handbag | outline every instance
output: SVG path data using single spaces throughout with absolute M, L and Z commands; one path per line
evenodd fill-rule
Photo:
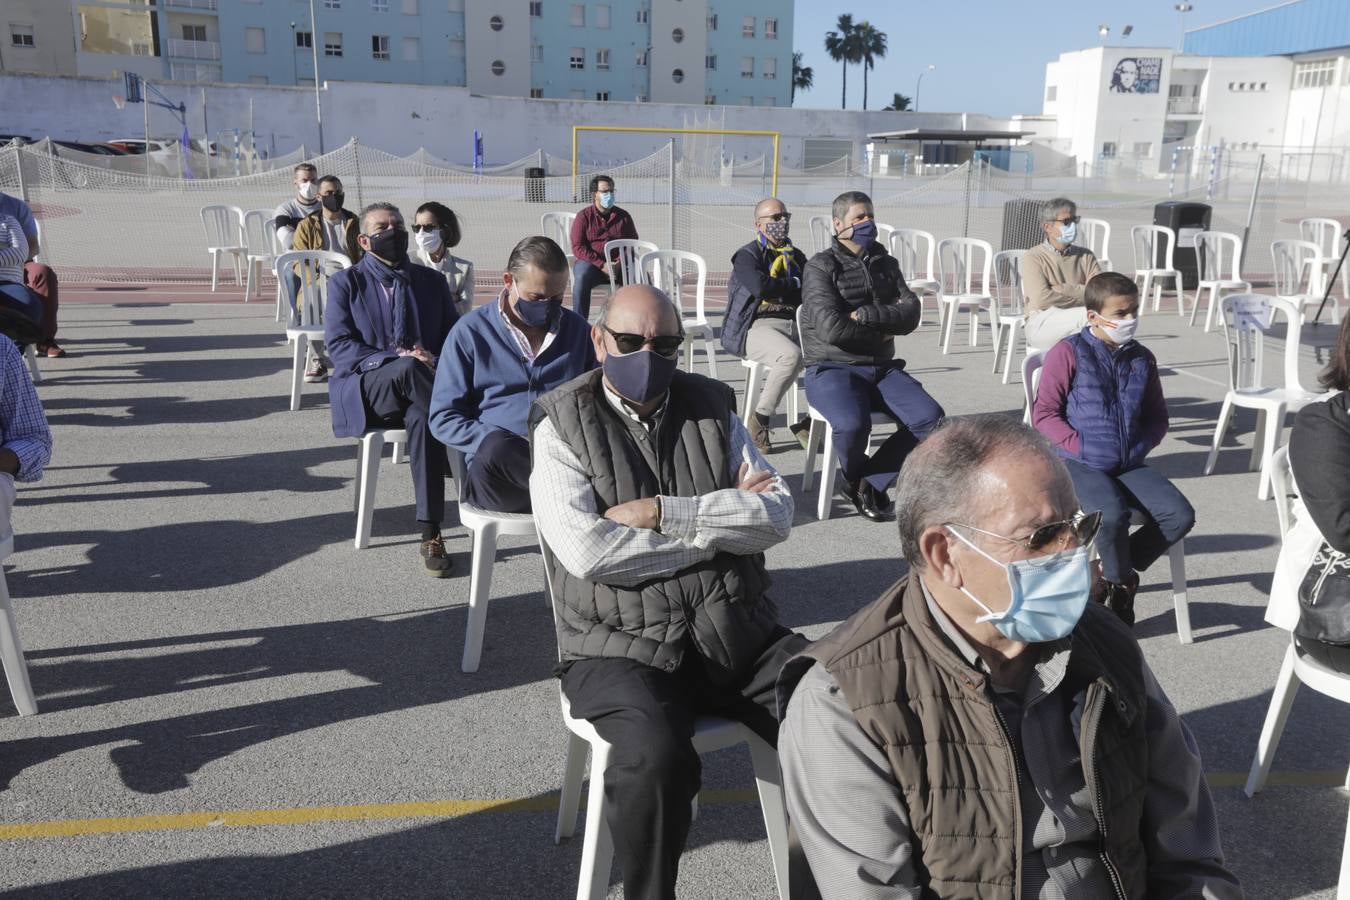
M 1323 541 L 1303 578 L 1298 590 L 1299 620 L 1294 632 L 1298 637 L 1333 645 L 1350 645 L 1350 557 L 1333 549 L 1327 542 Z

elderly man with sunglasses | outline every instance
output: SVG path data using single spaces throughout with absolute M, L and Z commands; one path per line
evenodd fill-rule
M 1041 206 L 1040 223 L 1046 240 L 1025 252 L 1020 268 L 1024 298 L 1025 332 L 1028 346 L 1036 350 L 1047 351 L 1062 339 L 1079 332 L 1087 325 L 1084 295 L 1086 283 L 1101 272 L 1092 250 L 1075 244 L 1079 218 L 1074 201 L 1059 196 Z
M 575 379 L 536 402 L 531 413 L 534 465 L 529 485 L 553 586 L 563 692 L 573 716 L 589 720 L 612 749 L 604 776 L 609 826 L 628 899 L 671 898 L 700 780 L 700 759 L 691 742 L 696 716 L 714 714 L 743 722 L 772 744 L 776 741 L 775 682 L 783 663 L 807 643 L 778 623 L 763 552 L 789 535 L 794 505 L 788 486 L 756 450 L 738 416 L 733 390 L 720 382 L 676 369 L 683 337 L 679 314 L 666 295 L 647 285 L 621 287 L 606 305 L 591 335 L 602 368 Z
M 911 571 L 899 582 L 785 667 L 780 680 L 780 704 L 785 710 L 779 745 L 789 810 L 806 860 L 825 900 L 893 900 L 897 898 L 1241 898 L 1242 890 L 1226 867 L 1198 748 L 1145 661 L 1128 628 L 1103 606 L 1087 603 L 1093 577 L 1088 548 L 1102 515 L 1080 512 L 1068 474 L 1045 438 L 1008 416 L 986 415 L 945 422 L 906 460 L 898 492 L 901 549 Z

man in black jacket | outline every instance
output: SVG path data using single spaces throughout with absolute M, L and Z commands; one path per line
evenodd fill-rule
M 770 452 L 771 438 L 769 424 L 786 392 L 792 390 L 803 363 L 794 321 L 802 296 L 801 281 L 807 257 L 788 240 L 791 215 L 780 200 L 768 197 L 757 204 L 753 215 L 756 238 L 738 250 L 732 257 L 733 270 L 728 286 L 728 306 L 721 333 L 722 344 L 730 353 L 762 364 L 766 370 L 764 387 L 747 426 L 755 446 L 763 453 Z M 809 428 L 809 417 L 789 427 L 803 445 Z
M 942 408 L 904 368 L 904 360 L 894 358 L 894 336 L 911 333 L 920 322 L 920 300 L 909 290 L 896 260 L 878 242 L 872 202 L 866 194 L 849 190 L 833 201 L 832 218 L 835 237 L 830 247 L 813 257 L 805 267 L 801 342 L 806 369 L 805 386 L 808 400 L 831 424 L 848 498 L 862 515 L 876 522 L 890 519 L 894 505 L 886 495 L 908 453 L 933 429 L 944 413 Z M 898 421 L 897 431 L 868 458 L 867 453 L 873 411 L 883 411 Z

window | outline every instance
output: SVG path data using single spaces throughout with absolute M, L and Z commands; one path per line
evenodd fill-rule
M 671 37 L 673 42 L 678 44 L 684 40 L 685 34 L 682 28 L 678 28 L 673 29 Z
M 1133 148 L 1133 152 L 1136 157 L 1143 158 L 1151 158 L 1152 154 L 1152 142 L 1136 142 Z
M 754 106 L 753 97 L 749 96 L 744 96 L 740 98 L 739 105 L 744 106 Z
M 743 57 L 741 60 L 741 77 L 745 79 L 749 79 L 754 77 L 754 57 Z
M 493 61 L 491 65 L 491 71 L 494 76 L 502 76 L 506 70 L 505 62 L 499 59 Z
M 419 5 L 418 0 L 403 0 L 402 7 L 402 11 L 404 15 L 410 15 L 415 16 L 419 14 Z
M 776 102 L 774 97 L 763 97 L 759 105 L 763 106 L 770 107 L 774 106 Z
M 766 40 L 777 40 L 778 36 L 778 23 L 776 18 L 765 17 L 764 22 L 764 36 Z
M 610 68 L 610 51 L 607 49 L 596 49 L 595 61 L 596 69 L 600 71 L 608 71 Z
M 540 63 L 544 61 L 543 45 L 538 43 L 532 43 L 531 48 L 531 63 Z
M 530 90 L 529 97 L 532 99 L 543 99 L 543 89 L 539 88 L 531 88 Z
M 295 45 L 296 49 L 303 49 L 307 50 L 312 48 L 313 44 L 313 39 L 312 32 L 306 31 L 295 31 Z
M 570 6 L 570 24 L 575 27 L 584 27 L 585 23 L 585 8 L 584 4 L 575 3 Z
M 324 38 L 324 55 L 327 57 L 343 57 L 343 38 L 342 33 L 326 32 Z
M 389 45 L 389 37 L 386 35 L 372 35 L 371 41 L 372 51 L 372 57 L 377 60 L 390 60 Z
M 11 24 L 10 29 L 12 46 L 30 48 L 35 47 L 34 26 L 17 24 Z
M 1263 92 L 1267 90 L 1267 83 L 1262 81 L 1259 85 L 1259 90 Z M 1350 69 L 1347 69 L 1347 80 L 1350 81 Z
M 636 20 L 637 24 L 649 24 L 649 9 L 646 7 L 640 7 L 636 12 Z
M 743 21 L 743 25 L 742 34 L 744 38 L 754 38 L 756 35 L 756 20 L 754 16 L 746 16 Z
M 705 105 L 716 105 L 717 98 L 715 94 L 709 94 L 705 96 L 704 101 Z
M 609 101 L 610 97 L 610 91 L 597 91 L 595 95 L 595 101 Z
M 1117 146 L 1115 142 L 1105 142 L 1102 144 L 1101 157 L 1104 159 L 1112 159 L 1116 157 L 1117 153 Z
M 706 19 L 706 31 L 716 31 L 718 24 L 718 18 L 716 13 L 709 13 Z
M 341 0 L 324 0 L 324 8 L 331 9 L 337 9 L 341 8 Z
M 672 80 L 679 85 L 684 79 L 684 73 L 682 69 L 677 68 L 672 71 Z
M 266 53 L 265 36 L 265 32 L 263 28 L 259 27 L 245 27 L 245 43 L 247 52 L 255 54 Z
M 647 94 L 639 93 L 635 95 L 635 101 L 640 103 L 643 102 L 647 102 L 648 99 L 646 95 Z
M 499 15 L 493 15 L 488 22 L 490 29 L 496 32 L 502 31 L 504 26 L 504 19 Z
M 1294 88 L 1312 88 L 1330 85 L 1333 80 L 1336 62 L 1334 58 L 1296 64 L 1294 72 Z
M 595 9 L 595 27 L 603 29 L 607 29 L 611 27 L 611 7 L 608 5 L 597 5 Z
M 529 4 L 529 15 L 533 18 L 538 18 L 542 17 L 542 0 L 533 0 Z
M 571 89 L 569 92 L 570 99 L 577 100 L 586 100 L 586 94 L 584 90 L 580 89 Z
M 254 84 L 265 85 L 269 83 L 268 75 L 258 75 L 254 74 L 249 76 L 249 83 Z
M 573 47 L 569 53 L 569 65 L 572 70 L 584 70 L 585 66 L 585 49 Z
M 648 55 L 646 50 L 640 50 L 636 52 L 635 59 L 635 67 L 644 68 L 648 66 Z
M 777 71 L 777 61 L 776 57 L 768 57 L 763 60 L 761 74 L 764 79 L 776 79 Z
M 462 38 L 452 38 L 449 42 L 449 52 L 451 56 L 460 57 L 464 57 L 466 52 L 465 40 Z
M 131 45 L 132 49 L 132 55 L 139 56 L 151 56 L 151 51 L 150 49 L 151 45 L 147 42 L 132 41 Z
M 1046 87 L 1045 100 L 1047 102 L 1055 102 L 1057 98 L 1057 86 L 1053 85 L 1049 85 Z
M 403 61 L 418 61 L 420 57 L 420 38 L 416 37 L 403 37 L 401 40 L 401 57 Z
M 185 24 L 181 26 L 183 40 L 204 42 L 207 40 L 206 31 L 206 26 L 198 24 L 194 25 L 190 24 Z
M 717 66 L 717 59 L 716 55 L 707 55 L 705 58 L 705 68 L 709 70 L 716 70 Z
M 389 0 L 371 0 L 371 6 L 372 12 L 382 13 L 386 13 L 390 11 Z

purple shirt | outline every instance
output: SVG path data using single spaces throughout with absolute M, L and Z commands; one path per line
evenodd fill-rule
M 570 236 L 573 254 L 577 260 L 583 260 L 601 269 L 605 264 L 604 247 L 609 240 L 624 239 L 638 239 L 638 233 L 631 217 L 624 209 L 614 206 L 606 213 L 602 213 L 592 204 L 579 212 L 574 220 Z

